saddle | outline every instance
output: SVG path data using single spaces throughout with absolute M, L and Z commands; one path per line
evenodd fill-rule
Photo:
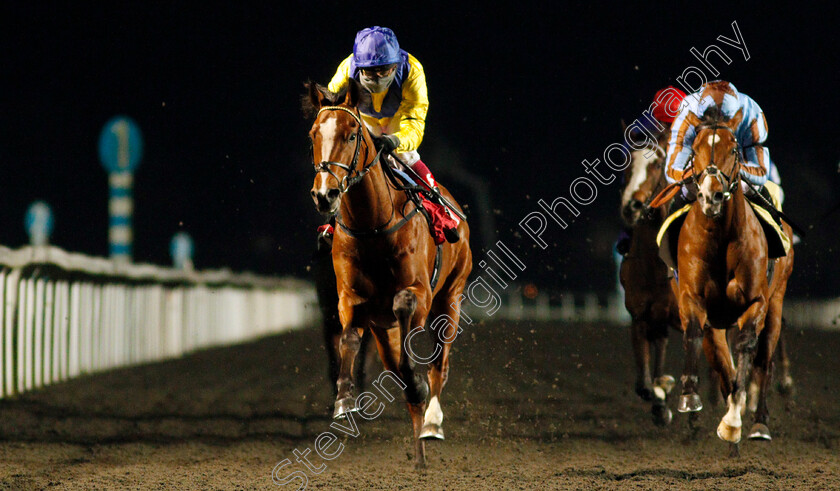
M 677 245 L 679 236 L 679 232 L 692 205 L 689 203 L 669 215 L 660 228 L 657 235 L 657 243 L 660 257 L 671 269 L 676 270 Z M 768 242 L 768 259 L 774 259 L 785 256 L 791 248 L 791 240 L 769 212 L 760 205 L 748 199 L 748 202 L 759 220 Z M 779 188 L 773 182 L 767 182 L 766 188 L 770 193 L 775 209 L 782 212 L 779 196 Z

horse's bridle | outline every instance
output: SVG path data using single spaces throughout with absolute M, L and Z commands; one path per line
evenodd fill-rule
M 374 159 L 360 171 L 356 169 L 360 152 L 362 137 L 362 122 L 360 116 L 355 112 L 345 107 L 339 106 L 322 106 L 316 115 L 316 119 L 323 111 L 343 111 L 348 113 L 355 119 L 358 124 L 356 135 L 356 144 L 352 160 L 349 165 L 333 161 L 321 161 L 315 168 L 316 173 L 325 172 L 335 178 L 338 183 L 339 191 L 342 194 L 346 193 L 349 188 L 363 179 L 372 168 L 380 162 L 381 148 L 377 153 Z M 339 178 L 330 168 L 334 166 L 344 170 L 348 173 L 343 178 Z M 313 166 L 314 164 L 314 152 L 313 154 Z
M 699 186 L 699 182 L 705 174 L 717 180 L 726 191 L 723 194 L 723 200 L 726 201 L 730 199 L 739 183 L 739 175 L 741 159 L 740 158 L 741 149 L 733 130 L 727 126 L 723 125 L 704 126 L 703 129 L 713 129 L 713 135 L 709 165 L 699 174 L 691 174 L 695 185 Z M 736 154 L 736 162 L 731 173 L 727 175 L 717 167 L 714 161 L 714 151 L 716 139 L 716 133 L 717 129 L 725 129 L 731 133 L 736 145 L 735 149 L 733 149 Z M 692 149 L 691 164 L 693 167 L 694 153 Z

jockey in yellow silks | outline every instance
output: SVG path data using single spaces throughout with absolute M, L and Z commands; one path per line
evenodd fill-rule
M 356 79 L 371 96 L 369 101 L 364 99 L 359 107 L 362 119 L 385 154 L 393 151 L 400 160 L 418 174 L 430 189 L 437 190 L 437 185 L 433 174 L 421 159 L 417 150 L 423 139 L 429 103 L 424 69 L 416 58 L 400 48 L 396 37 L 391 29 L 375 26 L 359 31 L 356 36 L 352 54 L 342 61 L 327 88 L 332 92 L 339 92 L 346 84 L 349 78 Z M 458 242 L 458 218 L 449 212 L 444 206 L 439 213 L 431 213 L 433 220 L 439 220 L 447 241 Z

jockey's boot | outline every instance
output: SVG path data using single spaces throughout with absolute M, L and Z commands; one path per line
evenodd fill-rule
M 432 192 L 428 193 L 430 201 L 438 205 L 442 206 L 449 218 L 448 223 L 442 225 L 444 236 L 449 243 L 456 243 L 461 239 L 457 227 L 460 221 L 447 206 L 442 203 L 441 199 L 441 192 L 432 173 L 423 161 L 418 159 L 411 167 L 419 176 L 423 178 L 422 184 Z M 441 218 L 433 216 L 432 219 L 437 220 Z
M 781 219 L 775 208 L 774 201 L 768 189 L 764 186 L 760 186 L 757 192 L 749 197 L 750 201 L 760 206 L 769 212 L 779 226 L 781 226 Z
M 444 235 L 448 243 L 457 243 L 460 239 L 460 235 L 457 229 L 460 220 L 447 206 L 443 204 L 440 198 L 441 194 L 440 190 L 436 185 L 433 189 L 435 193 L 433 201 L 442 206 L 450 219 L 450 223 L 449 226 L 444 225 L 443 229 Z
M 328 221 L 328 222 L 318 227 L 317 248 L 318 252 L 331 249 L 335 223 L 335 216 L 331 216 Z
M 629 252 L 632 236 L 632 228 L 623 228 L 616 243 L 615 248 L 620 255 L 625 256 Z
M 692 203 L 695 199 L 690 199 L 681 192 L 674 197 L 674 198 L 671 202 L 668 213 L 669 216 L 683 207 L 687 204 Z

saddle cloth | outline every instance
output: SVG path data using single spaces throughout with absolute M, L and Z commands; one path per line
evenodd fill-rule
M 680 230 L 691 207 L 690 203 L 671 214 L 663 223 L 657 235 L 657 243 L 660 253 L 660 257 L 671 269 L 676 269 L 677 245 Z M 774 259 L 786 255 L 791 246 L 791 240 L 776 222 L 768 211 L 748 200 L 762 227 L 768 242 L 768 259 Z M 778 211 L 782 211 L 780 201 L 780 190 L 778 186 L 769 181 L 764 185 L 770 193 L 775 207 Z

